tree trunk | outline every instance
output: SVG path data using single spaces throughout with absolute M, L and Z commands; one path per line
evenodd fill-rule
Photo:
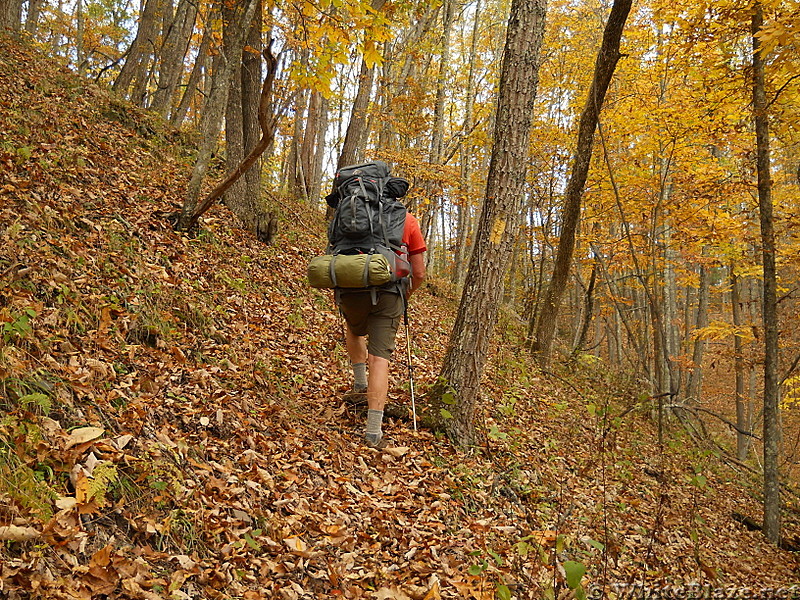
M 242 25 L 240 13 L 236 8 L 224 8 L 225 22 L 223 32 L 223 40 L 226 56 L 235 63 L 232 68 L 230 88 L 227 101 L 225 124 L 226 148 L 226 167 L 228 172 L 234 171 L 250 153 L 259 140 L 258 116 L 261 82 L 260 56 L 262 22 L 260 0 L 256 0 L 255 12 L 245 26 L 248 50 L 244 52 L 239 29 Z M 224 202 L 248 229 L 253 229 L 259 217 L 260 161 L 257 156 L 252 167 L 247 170 L 243 177 L 232 183 L 225 193 Z
M 577 148 L 574 158 L 572 171 L 565 193 L 561 230 L 554 270 L 547 289 L 537 325 L 533 350 L 541 364 L 547 364 L 550 359 L 561 300 L 567 284 L 575 243 L 575 235 L 580 217 L 582 195 L 589 168 L 592 153 L 594 134 L 607 90 L 617 63 L 621 56 L 619 49 L 622 32 L 633 0 L 615 0 L 605 28 L 601 48 L 597 57 L 593 79 L 579 125 Z
M 258 143 L 262 134 L 259 119 L 259 114 L 262 90 L 262 53 L 264 48 L 263 39 L 263 0 L 257 0 L 257 5 L 246 43 L 248 49 L 243 54 L 241 75 L 242 113 L 242 120 L 244 151 L 245 156 L 251 153 Z M 263 211 L 261 204 L 261 186 L 262 160 L 260 156 L 255 159 L 253 166 L 245 172 L 244 177 L 245 182 L 244 189 L 245 196 L 255 209 L 256 213 Z
M 245 37 L 254 14 L 258 0 L 249 0 L 237 19 L 238 27 L 232 29 L 238 33 L 227 46 L 228 51 L 218 55 L 219 65 L 215 67 L 211 82 L 211 88 L 200 124 L 201 139 L 197 157 L 188 186 L 187 194 L 178 224 L 180 230 L 188 227 L 197 206 L 203 179 L 205 177 L 212 154 L 215 149 L 234 69 L 238 72 L 241 65 L 241 55 Z
M 483 440 L 483 428 L 476 425 L 479 386 L 488 352 L 488 344 L 496 323 L 505 273 L 517 234 L 526 178 L 528 148 L 534 102 L 538 83 L 539 58 L 544 29 L 546 0 L 513 0 L 508 24 L 505 53 L 502 61 L 493 148 L 483 209 L 477 229 L 475 244 L 457 316 L 451 335 L 449 349 L 444 359 L 439 385 L 431 393 L 433 417 L 461 447 L 475 445 Z
M 352 107 L 349 121 L 342 148 L 337 161 L 337 170 L 345 166 L 360 162 L 363 158 L 361 145 L 366 138 L 367 116 L 374 80 L 374 66 L 369 67 L 366 60 L 362 58 L 356 95 Z M 386 0 L 372 0 L 371 6 L 373 10 L 378 11 L 382 9 Z
M 303 133 L 305 128 L 308 99 L 311 93 L 310 89 L 301 89 L 296 97 L 295 104 L 293 132 L 290 144 L 286 166 L 286 175 L 285 179 L 289 194 L 296 198 L 305 200 L 305 175 L 302 171 L 302 164 L 300 158 Z
M 753 108 L 756 134 L 758 191 L 763 273 L 764 377 L 763 406 L 764 521 L 764 533 L 768 540 L 776 544 L 780 542 L 781 532 L 781 507 L 778 456 L 780 438 L 778 362 L 779 358 L 777 311 L 776 245 L 773 221 L 773 203 L 771 191 L 770 152 L 770 141 L 767 98 L 765 90 L 765 60 L 758 35 L 763 25 L 763 8 L 760 1 L 754 2 L 751 26 L 753 57 Z
M 197 221 L 213 204 L 217 200 L 251 168 L 266 149 L 273 144 L 282 110 L 275 111 L 273 99 L 273 88 L 277 67 L 277 60 L 271 52 L 271 43 L 269 49 L 264 53 L 268 66 L 267 74 L 264 80 L 259 100 L 258 119 L 261 135 L 259 141 L 251 151 L 237 167 L 221 182 L 212 190 L 185 220 L 182 214 L 178 227 L 188 231 Z M 255 221 L 249 224 L 259 240 L 265 243 L 269 244 L 277 230 L 277 218 L 270 212 L 260 212 L 255 215 Z
M 177 87 L 179 83 L 184 61 L 196 20 L 197 12 L 196 3 L 191 0 L 179 0 L 174 16 L 165 31 L 159 58 L 159 70 L 157 86 L 150 107 L 166 117 L 172 107 Z
M 238 11 L 235 3 L 222 3 L 223 25 L 223 50 L 228 61 L 232 63 L 232 67 L 224 120 L 225 132 L 225 161 L 226 171 L 230 172 L 240 164 L 245 156 L 243 119 L 244 107 L 242 93 L 242 75 L 243 53 L 241 48 L 236 48 L 241 35 L 238 29 L 241 25 L 237 20 Z M 247 224 L 253 216 L 253 211 L 245 192 L 245 179 L 239 179 L 230 186 L 224 197 L 224 203 L 233 213 L 245 218 L 241 220 Z
M 594 316 L 594 293 L 597 275 L 597 259 L 593 263 L 589 282 L 585 294 L 583 313 L 583 318 L 580 324 L 580 328 L 571 355 L 576 356 L 582 352 L 585 344 L 588 332 Z
M 688 376 L 687 387 L 687 399 L 695 403 L 700 403 L 702 392 L 702 378 L 703 374 L 702 361 L 707 343 L 704 336 L 700 335 L 694 339 L 692 358 L 692 369 Z M 695 331 L 705 328 L 708 324 L 709 284 L 709 277 L 708 268 L 704 265 L 700 266 L 698 297 L 698 305 L 695 322 Z
M 471 143 L 462 143 L 460 151 L 462 199 L 457 208 L 457 239 L 455 247 L 453 282 L 459 287 L 463 281 L 466 270 L 466 259 L 469 255 L 468 242 L 472 228 L 470 204 L 472 196 L 472 188 L 471 184 L 473 155 Z M 480 29 L 481 0 L 476 0 L 472 32 L 470 56 L 465 98 L 463 133 L 469 138 L 474 126 L 474 111 L 476 67 L 476 60 L 478 56 L 478 45 Z
M 206 24 L 190 76 L 178 107 L 173 113 L 171 119 L 172 126 L 180 127 L 187 115 L 193 99 L 208 61 L 208 52 L 212 36 L 212 30 L 209 24 Z
M 84 44 L 84 39 L 85 27 L 83 7 L 83 0 L 76 0 L 75 9 L 76 34 L 75 41 L 76 65 L 76 69 L 79 76 L 85 75 L 86 60 L 86 56 Z
M 312 171 L 310 190 L 310 197 L 317 201 L 322 195 L 322 176 L 326 145 L 326 141 L 329 119 L 329 100 L 323 96 L 321 99 L 320 112 L 318 123 L 317 143 L 312 164 L 313 173 Z
M 303 187 L 303 196 L 312 207 L 319 197 L 313 195 L 315 166 L 315 157 L 318 146 L 318 136 L 325 135 L 319 130 L 322 117 L 323 97 L 319 91 L 315 90 L 310 93 L 309 108 L 302 139 L 299 156 L 300 170 L 303 175 L 302 183 Z
M 134 102 L 141 102 L 143 98 L 137 98 L 132 95 L 128 96 L 129 89 L 134 81 L 146 80 L 151 53 L 156 38 L 157 18 L 160 11 L 161 0 L 143 0 L 144 4 L 142 10 L 137 33 L 127 53 L 127 57 L 123 66 L 113 85 L 113 90 L 123 97 L 128 97 Z
M 41 14 L 41 10 L 44 0 L 29 0 L 28 9 L 25 22 L 25 30 L 32 35 L 36 34 L 38 30 L 39 19 Z
M 678 315 L 678 292 L 675 266 L 679 259 L 672 240 L 672 226 L 668 224 L 664 228 L 665 258 L 664 293 L 664 317 L 666 332 L 667 360 L 671 361 L 680 354 L 681 340 Z M 682 371 L 679 364 L 672 362 L 672 373 L 673 379 L 671 392 L 677 393 L 681 390 L 682 382 Z
M 440 40 L 441 52 L 436 88 L 436 97 L 434 108 L 433 134 L 431 140 L 430 163 L 439 164 L 442 159 L 443 153 L 445 97 L 449 80 L 450 45 L 450 35 L 453 24 L 454 0 L 444 0 L 444 7 L 442 28 Z
M 346 131 L 342 149 L 337 162 L 337 170 L 342 167 L 360 162 L 363 158 L 360 146 L 360 140 L 364 139 L 364 134 L 367 124 L 367 113 L 373 85 L 374 73 L 374 68 L 367 67 L 366 60 L 362 59 L 357 91 L 352 107 L 349 123 Z
M 734 357 L 736 424 L 738 429 L 737 434 L 737 457 L 741 462 L 747 459 L 749 437 L 745 435 L 741 431 L 750 431 L 750 425 L 747 413 L 747 405 L 745 396 L 744 349 L 744 343 L 740 330 L 743 325 L 739 280 L 736 274 L 734 265 L 730 264 L 731 297 L 732 317 L 733 324 L 736 329 L 734 333 Z
M 22 23 L 22 10 L 23 0 L 3 0 L 0 3 L 0 31 L 7 29 L 14 31 L 20 31 Z

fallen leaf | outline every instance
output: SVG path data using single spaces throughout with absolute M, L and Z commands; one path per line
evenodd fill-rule
M 411 598 L 401 590 L 397 588 L 393 587 L 394 588 L 382 588 L 376 592 L 375 600 L 411 600 Z
M 405 446 L 400 447 L 393 447 L 385 449 L 385 452 L 396 458 L 402 457 L 409 452 L 410 448 Z
M 105 430 L 103 428 L 90 426 L 75 429 L 71 432 L 66 444 L 66 449 L 100 438 L 103 434 Z
M 284 544 L 288 547 L 291 552 L 302 556 L 308 554 L 309 547 L 300 537 L 294 536 L 289 538 L 283 539 Z
M 113 441 L 117 449 L 121 450 L 125 448 L 130 442 L 130 441 L 134 439 L 134 435 L 126 434 L 118 437 Z
M 17 542 L 30 541 L 38 538 L 41 534 L 39 531 L 31 527 L 26 527 L 10 525 L 11 526 L 0 526 L 0 541 L 12 541 Z
M 55 502 L 56 507 L 62 510 L 69 510 L 73 508 L 77 505 L 78 501 L 75 497 L 59 497 Z

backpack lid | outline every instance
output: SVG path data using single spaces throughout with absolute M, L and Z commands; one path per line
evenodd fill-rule
M 406 181 L 399 178 L 390 177 L 390 170 L 388 164 L 383 161 L 377 160 L 343 167 L 338 170 L 334 178 L 332 190 L 325 198 L 327 204 L 333 208 L 338 205 L 340 198 L 339 188 L 343 185 L 357 177 L 362 177 L 377 180 L 395 180 Z M 398 196 L 391 194 L 393 198 L 402 197 L 402 195 Z

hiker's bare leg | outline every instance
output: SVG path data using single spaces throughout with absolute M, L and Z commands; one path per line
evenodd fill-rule
M 369 370 L 369 374 L 367 396 L 369 409 L 374 410 L 383 411 L 387 400 L 389 380 L 389 373 L 390 363 L 387 359 L 371 355 L 369 355 L 368 360 Z
M 346 330 L 345 334 L 346 340 L 346 347 L 350 360 L 351 364 L 362 363 L 366 363 L 368 355 L 367 350 L 366 336 L 357 336 L 351 332 L 349 326 L 346 326 Z

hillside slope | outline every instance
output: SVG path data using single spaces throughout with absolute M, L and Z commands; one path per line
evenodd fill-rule
M 166 218 L 180 206 L 191 159 L 184 136 L 71 74 L 27 47 L 0 40 L 0 423 L 0 540 L 0 598 L 495 598 L 538 598 L 561 594 L 584 565 L 583 585 L 603 586 L 616 598 L 612 584 L 644 581 L 653 586 L 698 582 L 722 590 L 735 586 L 787 586 L 798 581 L 795 555 L 772 547 L 731 516 L 736 512 L 759 520 L 758 490 L 746 472 L 733 470 L 677 432 L 659 449 L 652 426 L 636 405 L 638 392 L 597 371 L 570 382 L 534 371 L 514 344 L 513 326 L 501 328 L 500 345 L 486 378 L 485 411 L 491 429 L 487 451 L 467 455 L 428 431 L 413 432 L 407 420 L 388 420 L 395 449 L 381 453 L 361 445 L 362 415 L 349 413 L 338 399 L 348 385 L 342 327 L 329 296 L 306 288 L 304 265 L 322 246 L 323 218 L 292 201 L 273 199 L 274 208 L 285 215 L 277 242 L 268 248 L 240 229 L 223 206 L 211 210 L 196 238 L 174 233 Z M 434 381 L 452 319 L 454 300 L 431 288 L 422 291 L 411 309 L 417 383 L 422 389 Z M 394 370 L 391 395 L 400 406 L 408 404 L 405 366 L 400 358 Z

